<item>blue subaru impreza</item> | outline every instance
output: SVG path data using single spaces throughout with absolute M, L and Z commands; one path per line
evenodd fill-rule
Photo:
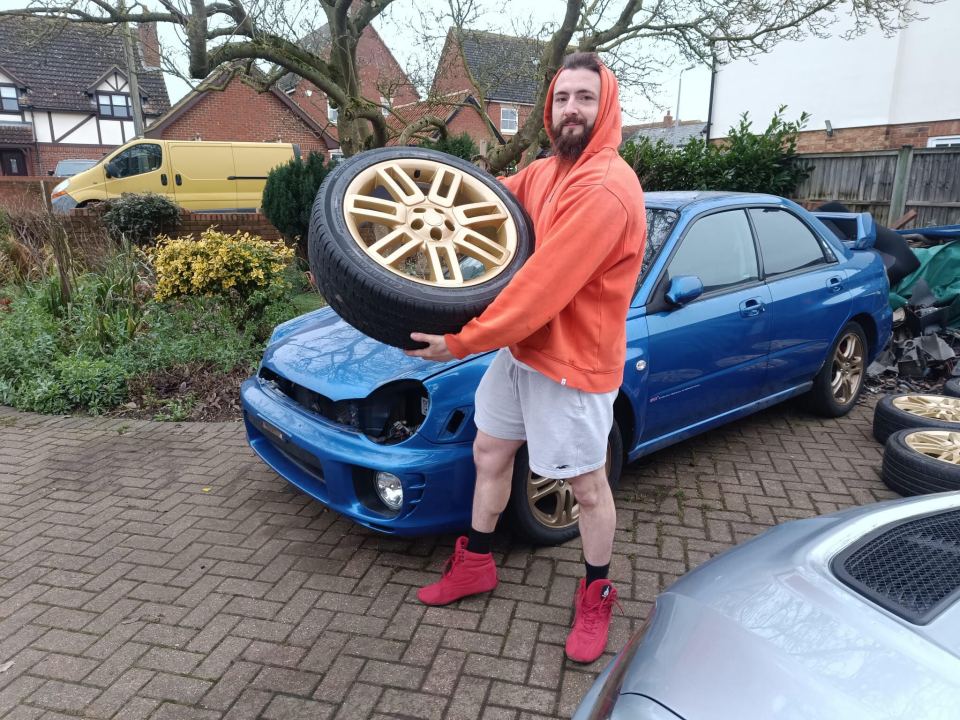
M 871 249 L 876 231 L 868 214 L 813 214 L 781 197 L 753 194 L 676 192 L 646 194 L 648 242 L 642 273 L 627 318 L 627 356 L 609 444 L 607 470 L 614 484 L 624 463 L 794 396 L 805 395 L 811 410 L 832 417 L 852 409 L 862 388 L 867 366 L 887 341 L 892 331 L 887 279 L 882 259 Z M 458 530 L 469 526 L 474 478 L 472 455 L 474 391 L 493 353 L 439 364 L 408 357 L 401 350 L 369 339 L 325 307 L 278 326 L 272 335 L 257 374 L 243 383 L 241 395 L 248 440 L 256 453 L 282 477 L 323 504 L 365 526 L 386 534 L 413 535 Z M 535 543 L 558 543 L 577 535 L 578 508 L 568 483 L 531 474 L 522 448 L 515 463 L 510 508 L 512 526 Z

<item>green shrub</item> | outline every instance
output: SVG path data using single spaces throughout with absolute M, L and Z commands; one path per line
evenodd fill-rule
M 456 156 L 471 162 L 480 153 L 479 149 L 474 141 L 466 131 L 460 134 L 453 136 L 449 135 L 436 141 L 424 141 L 420 143 L 420 147 L 439 151 Z
M 312 207 L 321 183 L 335 163 L 326 161 L 322 153 L 310 152 L 305 162 L 298 157 L 272 170 L 268 175 L 261 204 L 262 212 L 277 229 L 291 242 L 296 241 L 299 256 L 307 258 L 307 241 Z
M 127 394 L 127 374 L 125 368 L 106 359 L 71 356 L 58 359 L 53 365 L 53 372 L 59 379 L 60 391 L 58 397 L 64 398 L 70 407 L 86 407 L 90 412 L 98 413 L 116 406 L 125 401 Z
M 107 202 L 102 216 L 102 220 L 110 236 L 116 241 L 126 240 L 137 245 L 151 245 L 159 232 L 175 228 L 180 222 L 180 207 L 164 195 L 153 193 L 144 193 L 140 194 L 124 193 L 121 197 Z
M 809 174 L 812 168 L 797 159 L 796 150 L 797 137 L 810 116 L 803 112 L 797 121 L 787 122 L 782 118 L 787 107 L 781 106 L 762 134 L 753 134 L 747 113 L 743 114 L 738 125 L 730 129 L 727 138 L 719 143 L 707 143 L 703 138 L 693 138 L 681 147 L 674 147 L 661 140 L 655 143 L 646 138 L 627 142 L 620 152 L 624 159 L 633 167 L 646 191 L 667 190 L 719 190 L 766 193 L 790 196 Z

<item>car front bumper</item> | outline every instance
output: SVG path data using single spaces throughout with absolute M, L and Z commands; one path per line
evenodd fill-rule
M 78 202 L 68 194 L 63 194 L 51 201 L 51 204 L 53 212 L 59 214 L 66 214 L 78 206 Z
M 257 455 L 287 481 L 326 506 L 364 526 L 380 532 L 402 536 L 412 536 L 459 530 L 469 526 L 474 479 L 471 443 L 433 444 L 416 435 L 395 445 L 379 445 L 360 433 L 348 430 L 308 411 L 253 377 L 244 382 L 241 388 L 241 401 L 248 442 Z M 380 471 L 400 477 L 405 499 L 399 511 L 392 512 L 378 500 L 374 486 L 375 474 Z

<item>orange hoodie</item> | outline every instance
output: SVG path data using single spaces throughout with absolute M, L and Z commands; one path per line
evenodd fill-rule
M 642 264 L 646 225 L 642 190 L 636 175 L 616 152 L 621 140 L 621 118 L 616 77 L 603 65 L 598 113 L 587 148 L 573 165 L 554 156 L 536 162 L 503 182 L 528 212 L 535 226 L 535 252 L 482 314 L 467 323 L 458 333 L 444 336 L 449 350 L 457 357 L 509 346 L 514 357 L 557 382 L 590 392 L 607 392 L 620 387 L 626 351 L 625 318 Z M 552 140 L 552 101 L 556 76 L 548 91 L 543 121 Z

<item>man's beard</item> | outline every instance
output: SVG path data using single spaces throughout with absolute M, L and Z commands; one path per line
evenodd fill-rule
M 555 154 L 561 158 L 571 161 L 576 161 L 589 144 L 592 128 L 587 128 L 586 125 L 581 125 L 582 132 L 578 134 L 564 134 L 563 129 L 564 123 L 562 122 L 555 125 L 553 129 L 553 147 Z

